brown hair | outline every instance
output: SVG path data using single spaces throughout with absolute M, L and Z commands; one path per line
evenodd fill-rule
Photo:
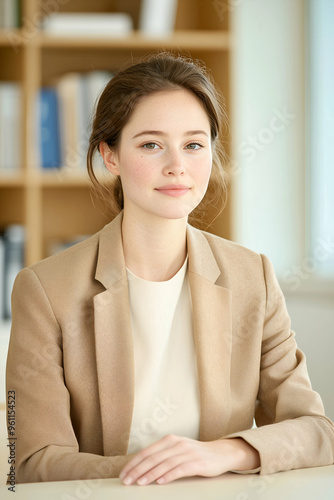
M 100 142 L 104 141 L 112 148 L 117 149 L 123 127 L 127 124 L 132 113 L 141 98 L 159 91 L 178 88 L 190 91 L 198 98 L 206 110 L 210 123 L 213 154 L 213 167 L 207 192 L 201 203 L 190 215 L 189 220 L 193 223 L 199 223 L 207 204 L 218 207 L 218 216 L 224 207 L 226 199 L 227 173 L 224 167 L 226 156 L 220 140 L 221 125 L 227 123 L 226 113 L 223 107 L 222 99 L 214 85 L 205 68 L 197 62 L 181 56 L 176 56 L 171 53 L 162 52 L 151 55 L 137 62 L 133 62 L 118 71 L 107 84 L 98 101 L 92 128 L 87 156 L 87 167 L 89 176 L 100 198 L 106 201 L 112 217 L 116 215 L 123 209 L 123 192 L 120 177 L 117 177 L 111 187 L 99 181 L 93 167 L 93 157 L 99 149 Z

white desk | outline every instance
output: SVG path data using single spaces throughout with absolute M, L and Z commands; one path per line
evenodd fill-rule
M 123 486 L 119 479 L 108 479 L 89 481 L 75 481 L 40 483 L 34 483 L 17 485 L 15 495 L 7 490 L 7 486 L 0 486 L 0 499 L 13 498 L 17 500 L 79 500 L 83 499 L 96 500 L 208 500 L 334 500 L 334 466 L 298 470 L 285 472 L 267 476 L 227 474 L 214 478 L 192 478 L 179 480 L 167 485 L 131 486 Z

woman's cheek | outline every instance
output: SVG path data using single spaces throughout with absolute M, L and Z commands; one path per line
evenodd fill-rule
M 146 185 L 154 180 L 157 171 L 157 167 L 155 165 L 155 168 L 149 165 L 148 166 L 146 161 L 138 161 L 135 166 L 133 170 L 133 177 L 137 184 L 140 185 Z

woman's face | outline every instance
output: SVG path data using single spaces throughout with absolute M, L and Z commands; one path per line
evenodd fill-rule
M 133 212 L 137 216 L 149 214 L 158 217 L 172 219 L 185 218 L 200 203 L 207 189 L 212 166 L 212 155 L 209 119 L 204 108 L 196 97 L 189 91 L 178 89 L 176 90 L 160 91 L 144 98 L 138 103 L 122 132 L 117 152 L 110 154 L 111 161 L 106 163 L 107 168 L 121 177 L 124 195 L 124 210 Z

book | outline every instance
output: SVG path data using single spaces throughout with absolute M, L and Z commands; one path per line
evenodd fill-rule
M 45 33 L 52 36 L 76 36 L 111 37 L 128 35 L 133 29 L 133 24 L 131 16 L 125 13 L 65 13 L 59 12 L 46 18 L 41 26 Z
M 0 0 L 0 29 L 4 28 L 4 15 L 5 17 L 4 10 L 4 0 Z
M 21 2 L 18 0 L 0 0 L 0 28 L 6 29 L 10 29 L 19 27 L 20 23 L 20 7 Z
M 112 77 L 112 73 L 108 71 L 92 71 L 83 75 L 82 76 L 84 84 L 84 100 L 85 106 L 86 120 L 90 123 L 92 122 L 96 104 L 103 90 L 109 81 Z
M 8 320 L 11 316 L 11 295 L 14 282 L 17 274 L 23 268 L 24 262 L 24 229 L 22 225 L 14 224 L 16 225 L 11 225 L 5 228 L 4 235 L 4 295 L 3 318 Z
M 92 71 L 82 76 L 83 86 L 84 105 L 83 114 L 83 136 L 84 152 L 85 156 L 84 160 L 84 164 L 86 167 L 86 156 L 89 145 L 89 139 L 97 103 L 100 96 L 104 88 L 112 77 L 112 73 L 105 71 Z
M 139 30 L 144 34 L 148 36 L 166 36 L 171 34 L 174 30 L 177 10 L 177 0 L 142 0 L 141 3 L 139 26 Z
M 40 155 L 42 168 L 57 168 L 61 167 L 61 149 L 60 138 L 59 115 L 58 95 L 55 88 L 49 87 L 45 87 L 40 90 L 40 100 L 39 104 L 40 120 Z
M 21 138 L 22 116 L 22 94 L 20 84 L 16 82 L 1 82 L 0 85 L 0 173 L 15 173 L 21 168 Z
M 80 73 L 68 73 L 61 78 L 57 85 L 57 91 L 59 99 L 59 106 L 60 128 L 62 151 L 62 160 L 63 164 L 68 170 L 73 172 L 83 167 L 84 163 L 86 141 L 84 135 L 84 99 L 82 77 Z

